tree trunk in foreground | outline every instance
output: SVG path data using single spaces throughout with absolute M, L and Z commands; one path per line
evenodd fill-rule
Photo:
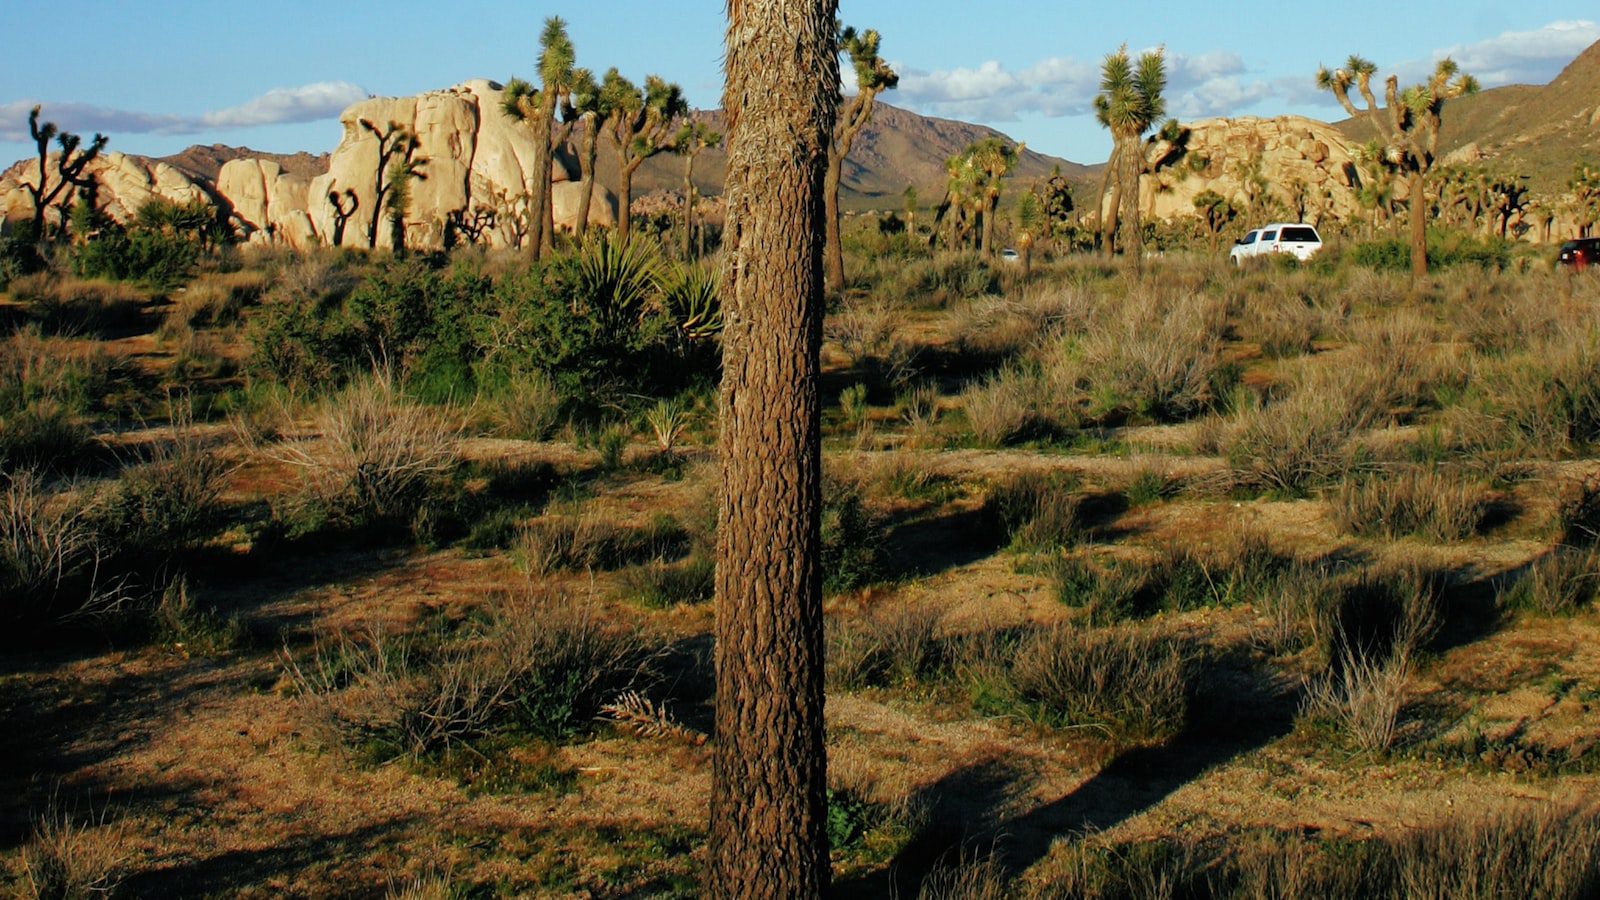
M 822 611 L 819 567 L 821 479 L 818 381 L 822 315 L 823 186 L 828 148 L 838 104 L 838 68 L 835 30 L 836 0 L 729 0 L 724 106 L 729 118 L 727 254 L 723 293 L 726 317 L 721 412 L 722 498 L 716 578 L 716 739 L 710 819 L 708 893 L 717 898 L 819 898 L 830 880 L 826 831 Z

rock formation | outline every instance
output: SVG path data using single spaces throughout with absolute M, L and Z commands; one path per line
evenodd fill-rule
M 184 203 L 203 198 L 226 208 L 242 239 L 302 247 L 330 242 L 336 226 L 329 192 L 353 191 L 360 202 L 345 227 L 344 244 L 363 245 L 376 204 L 377 138 L 359 124 L 364 118 L 382 130 L 395 122 L 418 137 L 423 177 L 413 182 L 406 220 L 407 243 L 414 248 L 443 246 L 449 223 L 469 223 L 469 230 L 491 246 L 516 246 L 526 230 L 532 140 L 527 130 L 500 112 L 500 85 L 480 79 L 445 90 L 404 98 L 374 98 L 351 106 L 341 116 L 345 134 L 330 158 L 327 172 L 312 177 L 286 172 L 277 161 L 263 158 L 233 159 L 223 163 L 212 181 L 164 163 L 113 152 L 93 161 L 88 170 L 98 178 L 98 203 L 114 220 L 126 222 L 152 197 Z M 37 183 L 38 162 L 21 162 L 0 176 L 0 219 L 23 219 L 32 215 L 31 201 L 21 182 Z M 552 207 L 557 228 L 573 228 L 583 186 L 575 180 L 577 166 L 560 153 L 551 169 L 556 184 Z M 590 213 L 590 223 L 608 227 L 616 221 L 615 196 L 597 183 Z M 389 246 L 389 228 L 379 228 L 379 246 Z
M 1191 123 L 1187 156 L 1171 168 L 1142 180 L 1141 199 L 1146 215 L 1165 220 L 1196 215 L 1192 199 L 1209 189 L 1230 200 L 1242 212 L 1250 206 L 1253 193 L 1258 211 L 1273 206 L 1293 212 L 1302 205 L 1307 220 L 1349 216 L 1360 210 L 1356 198 L 1357 181 L 1351 143 L 1331 126 L 1303 117 L 1208 119 Z

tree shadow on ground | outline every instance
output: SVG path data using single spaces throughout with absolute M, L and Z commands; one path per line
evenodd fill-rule
M 1023 762 L 994 755 L 960 767 L 919 791 L 915 802 L 928 812 L 926 825 L 885 868 L 834 886 L 835 897 L 895 896 L 915 897 L 930 874 L 977 853 L 994 856 L 1006 877 L 1016 877 L 1047 855 L 1055 841 L 1066 836 L 1109 829 L 1153 807 L 1213 769 L 1263 747 L 1290 732 L 1299 700 L 1298 690 L 1261 673 L 1237 668 L 1234 661 L 1218 660 L 1203 675 L 1187 729 L 1164 744 L 1125 750 L 1093 775 L 1059 798 L 1019 809 L 1038 785 L 1038 776 Z
M 385 847 L 398 846 L 416 820 L 405 816 L 340 832 L 307 834 L 289 838 L 266 848 L 230 850 L 204 857 L 174 860 L 136 873 L 121 884 L 121 892 L 130 896 L 203 897 L 230 895 L 249 885 L 271 890 L 274 880 L 316 868 L 335 867 L 342 861 L 368 859 Z M 381 897 L 387 894 L 384 883 L 352 874 L 342 879 L 319 879 L 320 884 L 340 897 Z

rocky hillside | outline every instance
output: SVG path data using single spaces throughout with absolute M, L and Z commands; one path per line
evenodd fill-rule
M 309 179 L 328 171 L 331 154 L 326 152 L 314 155 L 303 151 L 291 154 L 278 154 L 254 150 L 248 147 L 235 147 L 219 144 L 207 145 L 194 145 L 177 154 L 159 158 L 158 162 L 163 162 L 196 179 L 214 183 L 225 163 L 239 159 L 260 159 L 273 161 L 286 173 Z

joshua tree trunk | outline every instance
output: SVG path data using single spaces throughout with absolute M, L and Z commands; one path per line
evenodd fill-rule
M 599 122 L 591 116 L 585 123 L 584 147 L 580 157 L 580 171 L 583 187 L 580 198 L 577 222 L 575 224 L 576 235 L 581 243 L 586 235 L 595 182 L 594 174 L 599 134 Z
M 844 265 L 842 255 L 842 239 L 839 206 L 839 194 L 842 171 L 843 153 L 830 155 L 826 171 L 823 192 L 825 206 L 824 210 L 825 230 L 824 257 L 826 286 L 830 290 L 838 291 L 843 289 L 845 282 Z
M 1426 241 L 1426 230 L 1428 207 L 1424 193 L 1424 176 L 1422 170 L 1412 171 L 1409 180 L 1410 202 L 1410 225 L 1411 265 L 1413 279 L 1424 279 L 1427 274 Z
M 1136 137 L 1126 142 L 1124 153 L 1124 168 L 1121 178 L 1123 183 L 1122 194 L 1123 209 L 1121 227 L 1128 233 L 1123 243 L 1124 251 L 1135 270 L 1142 264 L 1143 237 L 1140 222 L 1140 183 L 1144 167 L 1144 158 L 1139 141 Z
M 716 733 L 709 841 L 709 894 L 721 898 L 817 898 L 830 880 L 826 830 L 820 547 L 820 414 L 818 383 L 823 304 L 822 253 L 826 160 L 838 102 L 836 0 L 729 0 L 724 104 L 730 124 L 727 200 L 729 253 L 723 277 L 727 309 L 721 406 L 722 500 L 716 580 Z
M 530 231 L 529 238 L 533 259 L 537 262 L 548 243 L 550 237 L 546 230 L 546 209 L 550 201 L 552 174 L 552 156 L 551 139 L 556 100 L 556 91 L 547 88 L 540 93 L 540 101 L 531 123 L 534 151 L 530 166 L 532 170 Z
M 693 220 L 695 197 L 695 189 L 693 179 L 693 173 L 695 158 L 695 153 L 691 150 L 686 155 L 684 183 L 685 194 L 683 219 L 684 223 L 683 251 L 685 262 L 693 259 Z
M 1104 172 L 1099 199 L 1101 246 L 1104 255 L 1108 258 L 1114 256 L 1115 250 L 1120 202 L 1120 186 L 1121 142 L 1116 142 Z
M 629 240 L 631 233 L 631 207 L 632 181 L 634 174 L 642 160 L 624 164 L 621 168 L 617 219 L 617 236 L 620 242 L 625 243 Z

